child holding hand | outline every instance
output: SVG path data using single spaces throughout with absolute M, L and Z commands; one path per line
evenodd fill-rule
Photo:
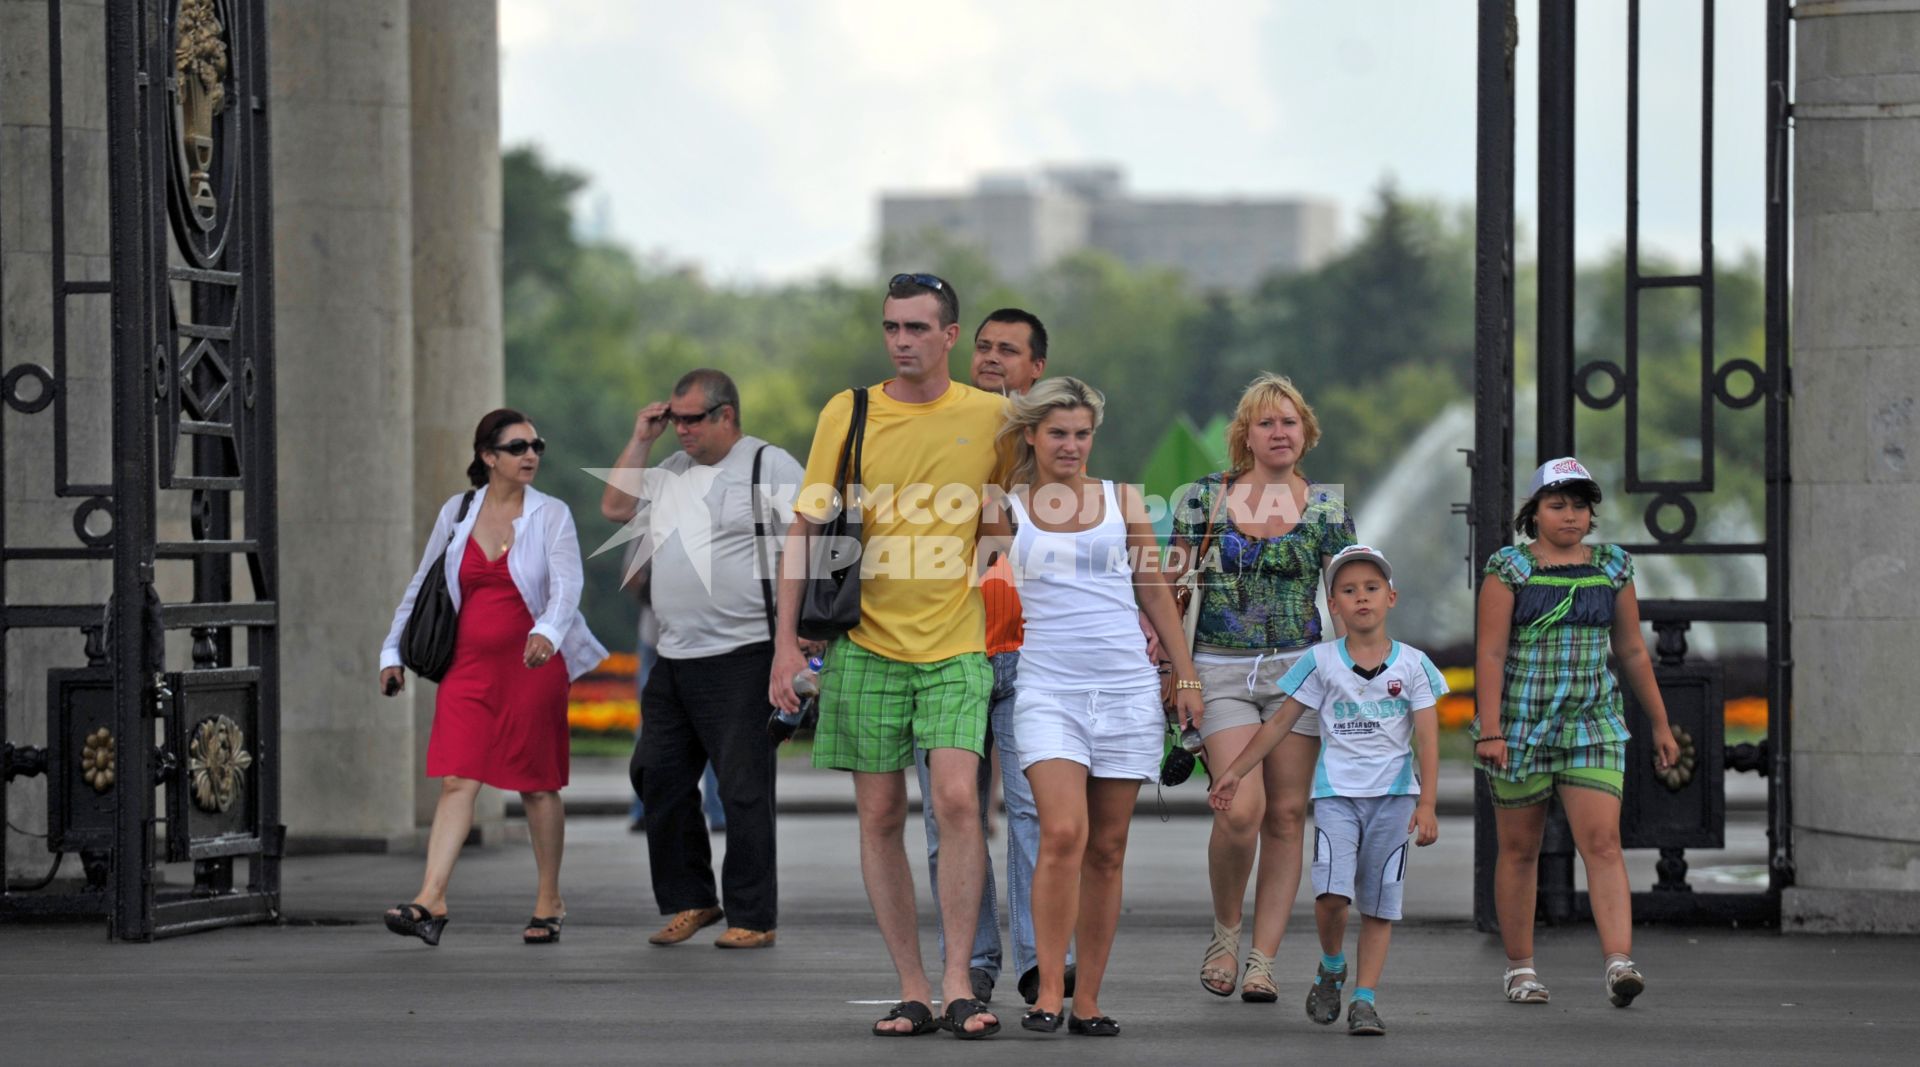
M 1320 712 L 1323 744 L 1311 792 L 1316 829 L 1312 872 L 1323 957 L 1305 1003 L 1308 1017 L 1323 1026 L 1338 1019 L 1347 971 L 1343 945 L 1349 907 L 1357 905 L 1362 917 L 1357 963 L 1359 983 L 1347 1012 L 1349 1035 L 1380 1035 L 1386 1032 L 1377 1011 L 1375 992 L 1383 972 L 1393 921 L 1400 918 L 1409 833 L 1421 847 L 1437 841 L 1437 698 L 1448 689 L 1424 652 L 1390 639 L 1384 623 L 1397 598 L 1387 558 L 1368 546 L 1354 544 L 1332 557 L 1326 569 L 1329 606 L 1345 625 L 1346 638 L 1314 646 L 1278 684 L 1288 696 L 1281 709 L 1257 731 L 1229 768 L 1215 780 L 1208 799 L 1216 810 L 1226 810 L 1245 775 L 1254 770 L 1308 708 Z

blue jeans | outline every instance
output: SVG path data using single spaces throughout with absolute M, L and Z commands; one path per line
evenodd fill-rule
M 702 810 L 711 830 L 723 830 L 727 824 L 719 792 L 717 775 L 710 761 L 705 768 L 702 784 Z M 654 645 L 640 643 L 637 650 L 636 693 L 643 693 L 648 678 L 659 657 Z M 644 819 L 645 805 L 637 792 L 630 806 L 629 821 L 637 826 Z
M 1031 788 L 1021 768 L 1013 734 L 1014 687 L 1019 655 L 1018 651 L 996 654 L 990 659 L 994 675 L 989 722 L 990 737 L 999 752 L 1003 795 L 1007 817 L 1009 923 L 1014 944 L 1016 978 L 1037 966 L 1030 899 L 1033 874 L 1039 843 L 1039 825 Z M 990 863 L 985 878 L 970 968 L 984 970 L 997 981 L 1002 969 L 1003 954 L 999 926 L 997 889 Z M 937 911 L 939 832 L 930 803 L 924 810 L 929 872 Z M 991 802 L 989 761 L 982 759 L 979 785 L 983 831 Z M 931 794 L 925 752 L 916 750 L 915 761 L 923 799 Z M 945 949 L 943 931 L 939 948 L 944 965 Z

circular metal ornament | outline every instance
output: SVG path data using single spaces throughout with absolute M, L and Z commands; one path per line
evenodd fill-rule
M 1626 391 L 1626 379 L 1624 371 L 1614 362 L 1603 360 L 1593 360 L 1576 369 L 1573 380 L 1574 393 L 1591 409 L 1604 410 L 1613 406 L 1623 399 Z M 1607 378 L 1611 384 L 1611 391 L 1603 395 L 1594 392 L 1590 381 L 1596 374 Z
M 104 794 L 112 788 L 117 774 L 117 743 L 111 731 L 104 726 L 95 730 L 85 738 L 81 760 L 82 777 L 97 793 Z
M 245 407 L 251 410 L 255 407 L 257 379 L 254 363 L 250 357 L 242 360 L 241 371 L 242 393 Z
M 109 497 L 95 496 L 84 501 L 74 512 L 73 526 L 76 536 L 88 547 L 101 548 L 111 545 L 113 537 L 113 520 L 112 503 Z M 104 516 L 106 523 L 105 529 L 96 530 L 94 524 L 95 516 Z
M 239 725 L 226 716 L 213 716 L 198 724 L 189 745 L 189 773 L 195 806 L 207 813 L 216 814 L 228 811 L 244 785 L 246 773 L 253 763 L 252 755 L 246 750 L 244 734 Z
M 34 363 L 23 363 L 15 366 L 0 379 L 0 392 L 8 406 L 23 414 L 32 414 L 44 409 L 52 403 L 56 392 L 56 382 L 46 368 Z M 24 381 L 32 381 L 40 387 L 38 393 L 30 398 L 21 397 L 20 386 Z
M 1673 725 L 1671 730 L 1679 749 L 1679 757 L 1673 765 L 1663 770 L 1656 768 L 1655 775 L 1669 791 L 1678 792 L 1689 784 L 1693 779 L 1697 762 L 1697 745 L 1690 733 L 1681 726 Z
M 1697 524 L 1697 511 L 1692 501 L 1687 497 L 1678 493 L 1666 492 L 1658 495 L 1648 504 L 1644 518 L 1645 525 L 1651 535 L 1659 542 L 1668 544 L 1683 542 L 1691 535 Z M 1660 520 L 1661 513 L 1670 507 L 1680 512 L 1680 524 L 1670 531 Z
M 166 345 L 155 345 L 153 373 L 155 397 L 163 400 L 170 391 L 170 382 L 172 374 Z
M 1758 403 L 1764 396 L 1764 371 L 1752 360 L 1738 359 L 1729 362 L 1719 368 L 1715 375 L 1713 387 L 1716 396 L 1722 404 L 1734 409 L 1746 408 Z M 1734 376 L 1743 373 L 1749 377 L 1749 387 L 1745 393 L 1736 396 L 1731 385 Z

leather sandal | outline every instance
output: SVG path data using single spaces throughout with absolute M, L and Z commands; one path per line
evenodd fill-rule
M 566 916 L 563 914 L 553 917 L 534 916 L 529 919 L 523 932 L 523 942 L 527 944 L 555 944 L 560 941 L 562 928 Z M 535 933 L 542 930 L 545 933 Z
M 385 924 L 390 931 L 401 936 L 415 936 L 430 946 L 437 946 L 449 920 L 447 916 L 434 917 L 427 908 L 416 903 L 406 903 L 389 910 L 384 916 Z
M 1241 924 L 1237 923 L 1228 928 L 1216 919 L 1213 923 L 1213 936 L 1206 949 L 1199 981 L 1206 991 L 1220 997 L 1232 996 L 1238 975 L 1238 949 Z M 1224 969 L 1213 965 L 1216 959 L 1228 960 L 1228 967 Z

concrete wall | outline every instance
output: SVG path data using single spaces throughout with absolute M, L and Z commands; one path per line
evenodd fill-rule
M 1920 809 L 1920 716 L 1914 715 L 1906 670 L 1920 626 L 1920 371 L 1920 1 L 1862 5 L 1803 0 L 1798 7 L 1795 170 L 1793 414 L 1794 836 L 1798 887 L 1786 894 L 1787 929 L 1920 931 L 1920 836 L 1910 817 Z

